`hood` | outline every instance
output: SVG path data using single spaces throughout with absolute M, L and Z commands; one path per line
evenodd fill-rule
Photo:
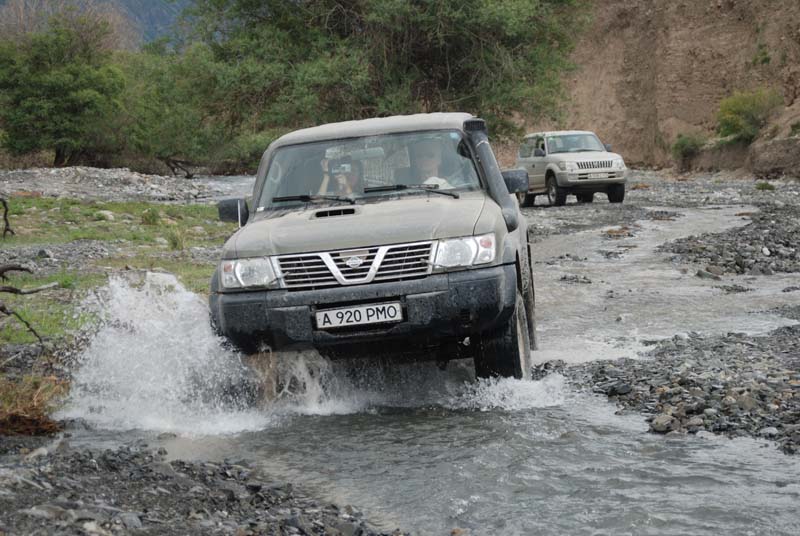
M 552 153 L 547 156 L 552 162 L 573 162 L 596 161 L 622 159 L 620 154 L 602 151 L 592 151 L 590 152 L 564 153 Z
M 239 258 L 347 249 L 378 245 L 412 242 L 460 236 L 471 235 L 487 199 L 483 191 L 461 193 L 460 199 L 434 194 L 406 194 L 381 201 L 362 203 L 355 205 L 312 205 L 307 208 L 284 212 L 261 214 L 241 229 L 226 243 L 222 258 Z M 355 209 L 355 214 L 320 217 L 325 211 Z

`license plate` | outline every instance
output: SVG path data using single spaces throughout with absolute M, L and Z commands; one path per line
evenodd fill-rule
M 319 311 L 316 314 L 317 329 L 323 329 L 357 325 L 363 325 L 383 323 L 399 322 L 403 320 L 402 308 L 400 302 L 391 302 L 387 303 L 374 304 Z
M 589 173 L 588 176 L 589 179 L 602 179 L 607 177 L 607 174 L 603 173 Z

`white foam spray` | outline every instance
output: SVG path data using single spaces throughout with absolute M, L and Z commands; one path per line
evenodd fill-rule
M 170 274 L 148 273 L 137 283 L 114 277 L 87 305 L 102 319 L 86 350 L 80 356 L 73 374 L 71 395 L 59 417 L 81 419 L 93 427 L 115 430 L 147 430 L 192 435 L 229 434 L 266 428 L 288 417 L 300 415 L 333 415 L 375 411 L 382 407 L 438 406 L 456 410 L 504 409 L 514 411 L 563 403 L 564 379 L 556 375 L 535 383 L 508 379 L 475 381 L 470 360 L 454 361 L 443 371 L 431 363 L 404 364 L 364 359 L 331 362 L 315 352 L 289 352 L 271 356 L 279 379 L 278 396 L 256 403 L 237 387 L 251 384 L 255 374 L 244 366 L 240 355 L 228 349 L 210 328 L 206 300 L 188 291 Z

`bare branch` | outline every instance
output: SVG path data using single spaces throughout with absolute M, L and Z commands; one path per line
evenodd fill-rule
M 31 269 L 22 265 L 16 264 L 9 264 L 5 265 L 0 265 L 0 280 L 7 280 L 7 276 L 5 274 L 9 272 L 15 271 L 19 271 L 23 272 L 32 273 Z
M 36 293 L 58 287 L 60 283 L 56 282 L 53 282 L 48 284 L 38 287 L 30 289 L 19 289 L 15 287 L 7 286 L 0 286 L 0 292 L 2 292 L 20 295 L 27 295 Z
M 31 325 L 15 311 L 6 307 L 6 305 L 2 302 L 0 302 L 0 313 L 4 314 L 8 316 L 13 316 L 21 323 L 25 326 L 28 331 L 34 335 L 42 346 L 45 345 L 41 337 Z
M 15 232 L 11 229 L 10 224 L 8 217 L 9 208 L 6 199 L 0 197 L 0 204 L 2 204 L 4 210 L 3 215 L 4 226 L 3 233 L 3 238 L 5 238 L 7 234 L 15 235 Z

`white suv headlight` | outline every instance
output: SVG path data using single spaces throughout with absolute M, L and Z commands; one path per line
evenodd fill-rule
M 277 281 L 270 257 L 248 259 L 230 260 L 221 261 L 220 270 L 220 280 L 222 287 L 228 289 L 252 287 L 268 287 L 274 285 Z
M 574 162 L 565 162 L 561 161 L 563 162 L 558 162 L 558 167 L 563 171 L 574 172 L 578 170 L 578 165 Z
M 613 160 L 612 164 L 612 168 L 615 169 L 620 170 L 624 170 L 625 168 L 624 160 L 620 158 L 618 159 Z
M 434 268 L 450 268 L 486 264 L 492 262 L 496 256 L 496 244 L 494 232 L 486 235 L 440 240 L 436 252 L 434 263 Z

